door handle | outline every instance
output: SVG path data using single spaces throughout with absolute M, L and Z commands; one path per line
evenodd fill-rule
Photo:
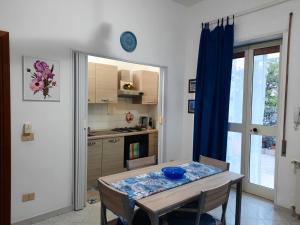
M 249 131 L 253 133 L 258 133 L 258 128 L 254 128 Z

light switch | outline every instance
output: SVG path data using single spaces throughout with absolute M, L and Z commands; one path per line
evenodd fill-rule
M 24 134 L 28 134 L 32 133 L 32 124 L 30 123 L 25 123 L 24 126 Z
M 33 141 L 34 139 L 34 135 L 32 131 L 32 126 L 31 122 L 26 122 L 25 124 L 24 122 L 22 136 L 22 141 Z

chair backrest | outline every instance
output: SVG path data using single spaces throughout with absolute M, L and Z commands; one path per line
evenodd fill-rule
M 229 170 L 230 165 L 231 164 L 220 160 L 218 160 L 211 158 L 200 155 L 199 162 L 207 165 L 210 165 L 221 168 L 225 170 Z
M 145 167 L 155 165 L 156 163 L 156 157 L 154 154 L 153 156 L 145 157 L 131 160 L 127 160 L 127 168 L 128 170 L 132 170 Z
M 230 188 L 231 186 L 230 181 L 229 181 L 224 184 L 218 187 L 204 191 L 200 194 L 199 201 L 199 210 L 201 213 L 205 213 L 218 207 L 228 202 L 229 192 L 230 194 Z
M 98 180 L 100 197 L 101 202 L 104 206 L 115 214 L 122 217 L 128 221 L 130 224 L 132 220 L 134 213 L 134 208 L 129 206 L 131 205 L 130 204 L 129 199 L 127 194 L 119 191 L 110 186 L 105 183 L 100 179 Z

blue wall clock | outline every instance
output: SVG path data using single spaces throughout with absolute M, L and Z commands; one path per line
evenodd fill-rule
M 137 44 L 137 40 L 135 35 L 131 32 L 129 31 L 125 31 L 127 32 L 122 33 L 120 38 L 120 42 L 123 49 L 128 52 L 133 52 L 136 48 Z

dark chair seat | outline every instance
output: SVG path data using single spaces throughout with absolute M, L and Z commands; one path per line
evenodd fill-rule
M 167 219 L 168 225 L 195 225 L 196 215 L 195 213 L 184 212 L 180 212 L 176 211 L 169 214 Z M 202 214 L 200 223 L 198 224 L 201 225 L 219 225 L 220 223 L 221 222 L 215 219 L 215 218 L 208 214 Z
M 135 212 L 134 217 L 132 223 L 132 225 L 151 225 L 151 222 L 149 217 L 147 213 L 144 211 L 140 209 L 137 209 Z M 116 224 L 111 224 L 114 225 L 127 225 L 123 223 L 121 219 L 118 219 Z
M 163 219 L 166 220 L 168 225 L 195 225 L 196 213 L 180 212 L 176 211 L 168 214 L 167 218 Z M 151 225 L 151 222 L 148 215 L 145 211 L 138 209 L 135 214 L 133 221 L 133 225 Z M 201 220 L 199 225 L 221 225 L 221 222 L 210 215 L 208 214 L 204 214 L 201 216 Z M 116 219 L 114 220 L 109 222 L 108 225 L 127 225 L 123 223 L 121 219 Z M 160 225 L 164 225 L 163 221 L 161 219 L 160 224 Z

